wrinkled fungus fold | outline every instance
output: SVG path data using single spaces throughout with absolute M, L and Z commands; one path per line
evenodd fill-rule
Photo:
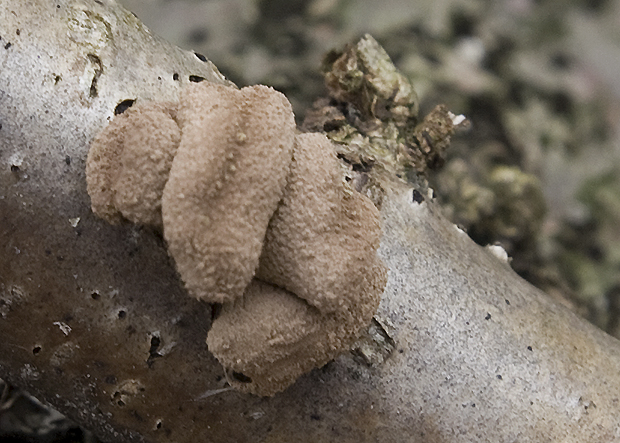
M 349 348 L 370 321 L 378 303 L 378 297 L 385 283 L 384 275 L 379 268 L 369 273 L 373 281 L 365 281 L 374 290 L 376 297 L 362 298 L 338 311 L 325 314 L 293 294 L 283 289 L 255 278 L 246 289 L 243 300 L 223 306 L 220 316 L 215 320 L 207 337 L 208 348 L 226 368 L 246 376 L 251 381 L 229 378 L 229 383 L 238 390 L 266 396 L 270 396 L 286 388 L 300 376 L 316 367 L 321 367 Z
M 124 218 L 139 224 L 162 226 L 161 205 L 163 190 L 167 181 L 172 162 L 181 138 L 181 131 L 175 120 L 176 109 L 174 104 L 149 102 L 142 106 L 132 107 L 119 116 L 98 135 L 92 143 L 88 155 L 86 167 L 87 186 L 93 212 L 110 223 L 118 223 Z
M 335 312 L 344 308 L 365 292 L 363 274 L 372 268 L 378 259 L 375 252 L 379 246 L 381 229 L 378 211 L 369 199 L 345 185 L 332 142 L 320 133 L 299 134 L 296 139 L 292 164 L 285 193 L 281 203 L 272 218 L 267 233 L 257 276 L 293 292 L 323 312 Z
M 87 158 L 87 187 L 94 213 L 112 224 L 124 219 L 162 229 L 170 253 L 189 294 L 201 300 L 224 304 L 207 337 L 207 346 L 225 368 L 243 377 L 228 379 L 232 386 L 242 391 L 269 397 L 286 388 L 304 373 L 321 366 L 348 349 L 371 320 L 386 282 L 386 270 L 376 253 L 381 233 L 378 211 L 367 197 L 351 189 L 344 181 L 332 143 L 322 134 L 297 134 L 290 102 L 280 93 L 263 85 L 237 89 L 204 82 L 187 86 L 177 103 L 139 103 L 114 119 L 93 141 Z
M 183 131 L 181 143 L 174 159 L 162 201 L 165 239 L 188 291 L 196 298 L 210 302 L 230 302 L 241 296 L 255 273 L 269 221 L 281 199 L 292 154 L 295 131 L 294 118 L 290 104 L 282 94 L 264 86 L 247 87 L 239 90 L 224 86 L 197 87 L 183 91 L 178 118 Z

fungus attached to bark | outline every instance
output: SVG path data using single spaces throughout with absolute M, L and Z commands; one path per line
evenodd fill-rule
M 190 294 L 205 301 L 222 303 L 232 301 L 241 295 L 256 271 L 267 226 L 282 196 L 291 159 L 295 130 L 294 116 L 288 100 L 281 94 L 266 86 L 254 86 L 239 90 L 224 86 L 198 86 L 186 89 L 182 96 L 178 119 L 183 132 L 182 140 L 172 166 L 163 197 L 164 234 L 179 271 Z
M 172 162 L 181 138 L 181 132 L 174 118 L 176 105 L 152 102 L 132 107 L 116 117 L 112 123 L 104 129 L 92 143 L 88 155 L 86 167 L 87 186 L 93 212 L 110 223 L 118 223 L 123 217 L 135 223 L 153 225 L 161 227 L 161 201 L 164 187 L 167 181 Z
M 316 367 L 320 367 L 350 348 L 352 344 L 370 322 L 378 304 L 380 294 L 385 284 L 385 274 L 381 266 L 368 270 L 368 291 L 334 313 L 325 314 L 296 295 L 278 287 L 255 279 L 246 290 L 243 300 L 224 305 L 219 316 L 214 322 L 207 338 L 208 349 L 217 357 L 224 367 L 247 377 L 243 382 L 229 376 L 229 382 L 235 389 L 264 396 L 271 396 L 287 387 L 300 376 Z
M 332 142 L 321 134 L 299 134 L 296 140 L 291 170 L 283 199 L 270 222 L 257 275 L 260 279 L 271 282 L 292 292 L 326 313 L 336 311 L 352 302 L 355 297 L 363 298 L 364 289 L 369 284 L 365 279 L 365 273 L 376 265 L 378 259 L 375 252 L 379 246 L 381 230 L 378 212 L 370 200 L 345 185 Z
M 381 233 L 378 212 L 370 200 L 345 185 L 331 142 L 321 134 L 295 134 L 294 118 L 290 104 L 283 95 L 264 85 L 238 89 L 206 83 L 188 85 L 177 104 L 140 103 L 118 117 L 93 141 L 87 162 L 87 183 L 94 213 L 112 223 L 125 219 L 162 228 L 169 250 L 190 295 L 204 301 L 225 303 L 208 336 L 209 348 L 226 369 L 242 375 L 229 381 L 239 390 L 269 396 L 285 388 L 306 371 L 322 365 L 348 349 L 371 319 L 386 282 L 386 270 L 376 255 Z

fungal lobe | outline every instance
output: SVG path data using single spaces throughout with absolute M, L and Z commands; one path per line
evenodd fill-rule
M 174 119 L 176 112 L 176 105 L 171 103 L 159 103 L 149 102 L 139 106 L 133 107 L 115 118 L 112 124 L 108 125 L 92 143 L 88 154 L 86 168 L 87 189 L 90 196 L 92 209 L 95 214 L 111 223 L 118 223 L 123 217 L 135 223 L 161 226 L 161 200 L 163 191 L 176 150 L 181 138 L 181 132 Z
M 252 278 L 257 267 L 267 226 L 282 196 L 292 152 L 295 130 L 295 125 L 291 106 L 283 95 L 265 86 L 255 86 L 238 90 L 225 86 L 210 86 L 200 88 L 201 84 L 186 89 L 181 99 L 179 122 L 183 130 L 183 137 L 172 166 L 162 202 L 165 238 L 188 290 L 194 297 L 211 302 L 229 302 L 240 296 Z
M 335 312 L 365 294 L 364 273 L 379 262 L 375 252 L 379 246 L 381 231 L 379 213 L 370 200 L 345 185 L 332 142 L 321 134 L 299 134 L 296 139 L 293 161 L 284 198 L 271 220 L 267 233 L 257 276 L 293 292 L 324 312 Z

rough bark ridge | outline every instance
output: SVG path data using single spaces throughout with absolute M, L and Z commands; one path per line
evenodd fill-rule
M 138 20 L 111 0 L 37 1 L 0 3 L 0 376 L 40 397 L 109 441 L 328 442 L 603 441 L 620 440 L 619 388 L 620 348 L 618 342 L 563 309 L 514 274 L 508 266 L 446 221 L 428 196 L 414 195 L 412 189 L 386 173 L 374 177 L 384 192 L 381 209 L 385 233 L 379 253 L 390 269 L 388 284 L 368 340 L 356 354 L 347 354 L 306 376 L 275 398 L 265 399 L 225 390 L 224 372 L 204 344 L 211 317 L 211 306 L 188 298 L 174 271 L 160 236 L 129 224 L 112 227 L 92 214 L 85 184 L 84 165 L 89 142 L 113 113 L 134 99 L 174 100 L 183 85 L 201 78 L 226 83 L 213 66 L 152 36 Z

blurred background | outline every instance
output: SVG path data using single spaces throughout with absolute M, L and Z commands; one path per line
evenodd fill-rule
M 454 114 L 464 114 L 472 122 L 468 131 L 456 134 L 443 166 L 429 173 L 429 180 L 448 215 L 482 245 L 501 244 L 510 255 L 514 270 L 562 303 L 616 337 L 620 337 L 620 0 L 119 0 L 128 9 L 135 13 L 153 32 L 182 47 L 205 55 L 231 80 L 241 86 L 259 83 L 270 85 L 285 93 L 293 104 L 299 123 L 317 98 L 327 95 L 320 69 L 325 52 L 355 42 L 367 31 L 377 39 L 418 92 L 422 117 L 438 104 L 446 104 Z M 67 442 L 95 440 L 60 416 L 42 414 L 39 405 L 22 393 L 0 384 L 0 437 L 5 441 Z

